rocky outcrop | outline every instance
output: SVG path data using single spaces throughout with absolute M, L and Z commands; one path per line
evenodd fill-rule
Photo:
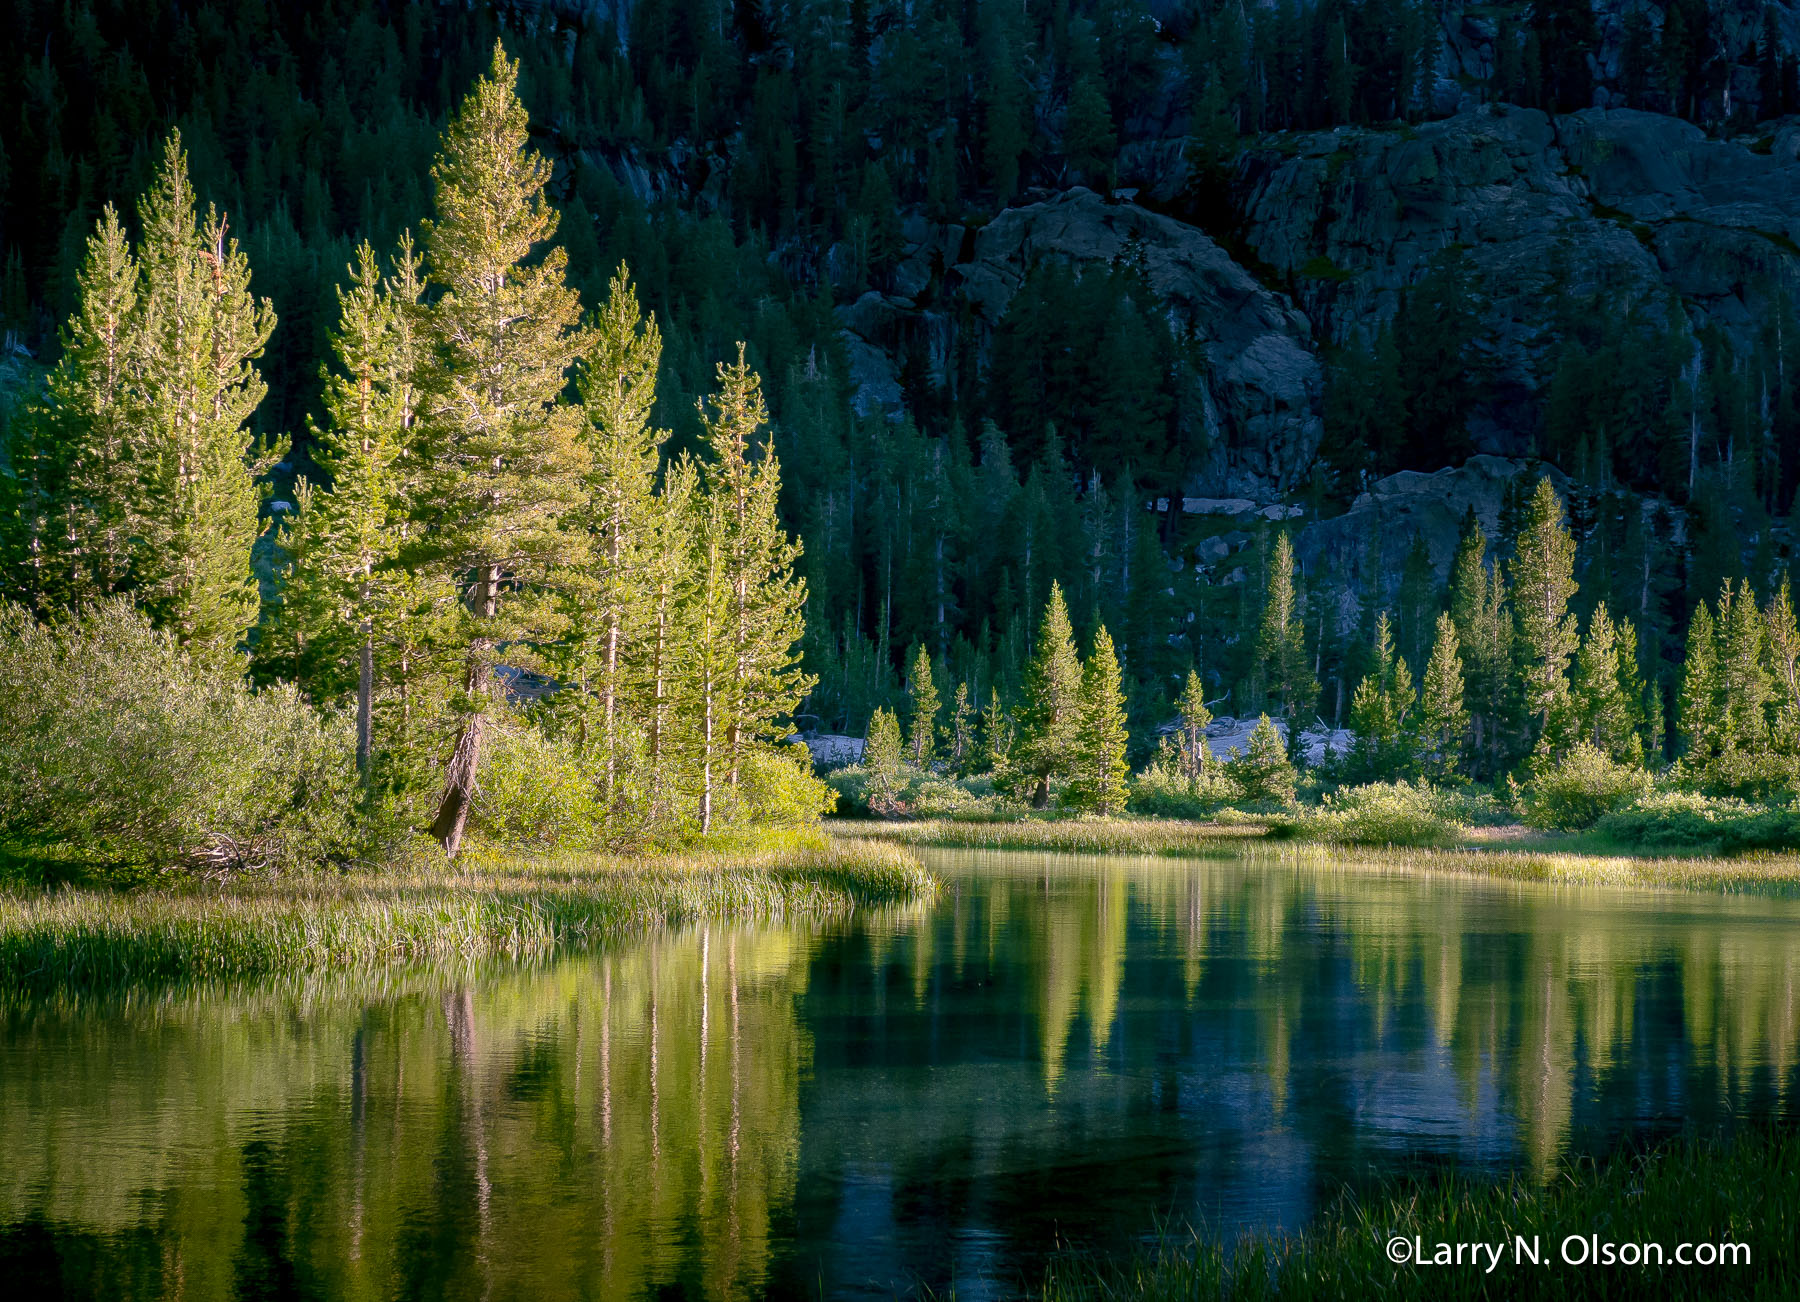
M 1788 0 L 1710 0 L 1711 31 L 1693 35 L 1706 43 L 1710 72 L 1692 109 L 1708 121 L 1729 121 L 1739 111 L 1766 117 L 1762 104 L 1761 45 L 1765 15 L 1772 16 L 1786 51 L 1800 50 L 1800 7 Z M 1447 115 L 1496 98 L 1495 83 L 1504 32 L 1523 48 L 1529 9 L 1520 3 L 1509 14 L 1499 5 L 1451 0 L 1438 6 L 1438 46 L 1429 98 L 1431 111 Z M 1598 44 L 1588 62 L 1594 85 L 1594 107 L 1625 107 L 1631 77 L 1628 52 L 1631 23 L 1640 23 L 1653 48 L 1660 41 L 1667 9 L 1651 0 L 1591 0 Z M 1636 106 L 1671 112 L 1677 108 L 1659 77 L 1641 76 Z
M 891 408 L 899 391 L 893 370 L 877 372 L 865 344 L 892 357 L 905 347 L 927 357 L 939 376 L 950 352 L 950 331 L 970 327 L 983 344 L 1034 267 L 1052 259 L 1079 268 L 1105 268 L 1129 253 L 1140 258 L 1150 285 L 1166 303 L 1172 326 L 1195 340 L 1206 394 L 1199 404 L 1206 445 L 1219 450 L 1214 465 L 1199 471 L 1195 483 L 1226 492 L 1263 495 L 1288 488 L 1308 470 L 1321 436 L 1322 377 L 1309 322 L 1285 296 L 1265 288 L 1202 231 L 1129 202 L 1116 202 L 1079 187 L 1045 202 L 1005 210 L 980 230 L 916 223 L 908 229 L 908 251 L 889 294 L 869 294 L 839 312 L 858 382 L 857 403 L 865 411 Z
M 1478 449 L 1514 456 L 1526 450 L 1534 405 L 1555 365 L 1560 306 L 1597 295 L 1618 309 L 1634 303 L 1659 313 L 1672 296 L 1684 308 L 1681 329 L 1718 325 L 1742 348 L 1751 347 L 1772 294 L 1800 288 L 1800 126 L 1787 125 L 1755 152 L 1745 143 L 1708 139 L 1699 128 L 1670 117 L 1625 110 L 1591 110 L 1554 118 L 1534 110 L 1499 106 L 1404 130 L 1339 129 L 1286 138 L 1280 149 L 1252 152 L 1241 166 L 1238 189 L 1247 245 L 1259 260 L 1292 285 L 1300 304 L 1326 340 L 1366 339 L 1394 316 L 1403 290 L 1421 280 L 1449 249 L 1463 252 L 1484 299 L 1493 384 L 1470 424 Z
M 865 743 L 863 738 L 836 734 L 814 734 L 797 739 L 808 751 L 815 767 L 823 771 L 859 764 L 862 759 Z
M 1439 579 L 1447 581 L 1465 517 L 1472 510 L 1490 539 L 1499 535 L 1501 507 L 1509 484 L 1520 474 L 1547 474 L 1566 500 L 1569 486 L 1565 476 L 1553 467 L 1479 454 L 1460 466 L 1429 474 L 1402 472 L 1377 481 L 1355 499 L 1348 513 L 1306 524 L 1295 534 L 1295 552 L 1303 572 L 1313 577 L 1338 576 L 1357 592 L 1362 591 L 1377 557 L 1382 583 L 1391 589 L 1416 538 L 1423 537 Z
M 1315 768 L 1327 759 L 1348 754 L 1355 744 L 1354 734 L 1345 729 L 1333 729 L 1316 723 L 1301 730 L 1297 746 L 1289 745 L 1290 757 Z M 1208 753 L 1214 760 L 1225 761 L 1247 752 L 1250 738 L 1259 724 L 1260 717 L 1233 718 L 1225 716 L 1214 719 L 1207 727 L 1205 741 Z M 1289 727 L 1284 720 L 1274 719 L 1271 723 L 1286 744 L 1289 740 Z M 1170 724 L 1167 730 L 1172 732 L 1177 725 Z

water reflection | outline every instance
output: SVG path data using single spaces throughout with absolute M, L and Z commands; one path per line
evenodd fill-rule
M 747 1297 L 774 1294 L 882 1295 L 920 1282 L 976 1298 L 1011 1291 L 1058 1241 L 1125 1247 L 1164 1214 L 1218 1225 L 1298 1224 L 1345 1181 L 1423 1161 L 1547 1171 L 1565 1151 L 1603 1151 L 1622 1137 L 1792 1112 L 1800 906 L 1786 901 L 1424 879 L 1300 855 L 1247 852 L 1224 862 L 956 854 L 938 860 L 951 885 L 937 904 L 830 925 L 699 929 L 542 970 L 433 975 L 10 1009 L 0 1024 L 0 1270 L 32 1295 L 144 1297 Z

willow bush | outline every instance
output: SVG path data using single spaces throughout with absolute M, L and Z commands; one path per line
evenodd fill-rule
M 192 656 L 123 599 L 110 599 L 55 625 L 42 624 L 16 605 L 0 605 L 0 842 L 16 853 L 72 859 L 104 870 L 191 868 L 218 871 L 283 868 L 343 853 L 350 848 L 356 800 L 353 735 L 347 718 L 314 710 L 290 685 L 254 691 L 244 680 L 237 657 Z

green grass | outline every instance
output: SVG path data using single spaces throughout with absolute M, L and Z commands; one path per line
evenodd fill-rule
M 809 833 L 738 840 L 684 853 L 629 858 L 583 854 L 521 859 L 476 849 L 451 866 L 424 856 L 382 871 L 316 872 L 210 888 L 190 885 L 171 888 L 12 887 L 0 892 L 0 994 L 39 994 L 62 990 L 103 990 L 195 980 L 244 978 L 291 971 L 374 967 L 394 963 L 538 959 L 633 932 L 702 919 L 841 914 L 858 906 L 916 899 L 936 888 L 928 872 L 901 847 Z
M 1007 821 L 950 820 L 946 819 L 903 822 L 865 822 L 828 824 L 836 833 L 902 844 L 950 848 L 1006 849 L 1075 853 L 1190 855 L 1212 853 L 1233 853 L 1246 841 L 1263 837 L 1265 824 L 1247 816 L 1242 824 L 1149 818 L 1080 818 L 1051 816 Z
M 927 820 L 912 822 L 840 822 L 826 825 L 837 834 L 913 846 L 1103 854 L 1219 857 L 1257 847 L 1321 865 L 1383 871 L 1476 875 L 1506 880 L 1581 885 L 1614 885 L 1784 895 L 1800 893 L 1800 854 L 1768 854 L 1723 858 L 1703 856 L 1655 857 L 1608 845 L 1592 834 L 1572 835 L 1529 831 L 1518 825 L 1465 829 L 1465 842 L 1450 848 L 1376 847 L 1304 843 L 1305 827 L 1282 817 L 1224 811 L 1220 821 L 1203 822 L 1144 818 L 1037 818 L 1006 822 Z
M 1568 1166 L 1542 1187 L 1520 1179 L 1496 1183 L 1455 1175 L 1417 1182 L 1392 1182 L 1364 1198 L 1344 1198 L 1299 1235 L 1250 1236 L 1229 1245 L 1201 1234 L 1166 1236 L 1133 1261 L 1108 1265 L 1069 1255 L 1052 1264 L 1039 1295 L 1047 1302 L 1115 1302 L 1169 1299 L 1291 1299 L 1428 1298 L 1435 1302 L 1482 1298 L 1792 1298 L 1800 1288 L 1800 1255 L 1794 1251 L 1793 1225 L 1800 1214 L 1800 1139 L 1792 1134 L 1749 1133 L 1724 1143 L 1690 1139 L 1602 1164 L 1586 1162 Z M 1506 1243 L 1507 1253 L 1490 1275 L 1480 1266 L 1393 1264 L 1386 1246 L 1395 1237 L 1424 1243 Z M 1671 1263 L 1664 1267 L 1565 1265 L 1561 1245 L 1569 1235 L 1596 1236 L 1602 1244 L 1661 1244 Z M 1682 1267 L 1672 1264 L 1675 1248 L 1683 1244 L 1747 1244 L 1749 1264 Z M 1545 1265 L 1512 1263 L 1513 1236 L 1537 1237 Z
M 1358 859 L 1401 870 L 1479 875 L 1509 880 L 1582 885 L 1612 885 L 1786 895 L 1800 892 L 1800 854 L 1747 855 L 1735 858 L 1687 857 L 1656 857 L 1613 851 L 1589 838 L 1541 836 L 1498 840 L 1439 850 L 1409 849 L 1334 852 L 1335 857 Z

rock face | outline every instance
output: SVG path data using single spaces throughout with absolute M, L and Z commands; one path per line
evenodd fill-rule
M 1672 293 L 1687 310 L 1683 330 L 1715 324 L 1742 350 L 1752 345 L 1771 292 L 1800 286 L 1800 126 L 1786 125 L 1760 154 L 1743 143 L 1711 140 L 1697 127 L 1673 118 L 1627 110 L 1589 110 L 1557 118 L 1529 109 L 1503 107 L 1473 111 L 1408 130 L 1342 129 L 1290 137 L 1282 150 L 1251 153 L 1241 167 L 1238 190 L 1248 244 L 1258 259 L 1295 284 L 1299 301 L 1325 340 L 1366 339 L 1394 316 L 1402 290 L 1423 278 L 1446 249 L 1462 249 L 1485 297 L 1495 382 L 1492 395 L 1471 421 L 1477 448 L 1507 455 L 1523 453 L 1535 403 L 1557 359 L 1557 306 L 1568 296 L 1602 295 L 1609 304 L 1638 303 L 1660 313 Z
M 808 751 L 816 768 L 823 771 L 861 763 L 865 744 L 863 738 L 833 734 L 820 734 L 802 737 L 797 744 L 803 744 Z
M 1079 187 L 1045 202 L 1005 210 L 979 231 L 919 224 L 908 230 L 909 253 L 896 273 L 893 295 L 868 294 L 840 313 L 858 382 L 857 403 L 864 410 L 891 409 L 899 391 L 893 372 L 878 373 L 865 346 L 891 354 L 904 343 L 921 346 L 941 374 L 951 331 L 962 313 L 983 344 L 1034 267 L 1052 259 L 1078 268 L 1106 268 L 1129 251 L 1141 257 L 1151 286 L 1165 300 L 1173 328 L 1191 333 L 1203 360 L 1207 445 L 1219 450 L 1214 464 L 1197 475 L 1197 483 L 1218 490 L 1264 496 L 1287 489 L 1308 470 L 1321 436 L 1322 373 L 1307 320 L 1285 296 L 1266 289 L 1200 230 L 1131 203 L 1110 201 Z
M 1297 746 L 1290 745 L 1290 758 L 1315 767 L 1329 758 L 1347 754 L 1355 744 L 1354 734 L 1346 730 L 1315 725 L 1301 730 Z M 1207 728 L 1205 742 L 1209 754 L 1216 760 L 1225 761 L 1247 751 L 1251 735 L 1261 721 L 1257 717 L 1234 718 L 1226 716 L 1215 719 Z M 1277 719 L 1271 722 L 1286 744 L 1289 739 L 1289 728 L 1285 721 Z
M 1400 573 L 1415 538 L 1423 536 L 1439 579 L 1447 580 L 1466 513 L 1472 510 L 1491 539 L 1499 533 L 1499 512 L 1508 485 L 1520 474 L 1548 473 L 1558 491 L 1566 497 L 1569 487 L 1565 476 L 1554 468 L 1479 454 L 1462 466 L 1429 474 L 1402 472 L 1374 482 L 1343 515 L 1306 524 L 1295 537 L 1295 552 L 1303 571 L 1309 575 L 1341 574 L 1360 591 L 1369 578 L 1367 571 L 1377 552 L 1371 545 L 1379 541 L 1380 573 L 1388 584 Z
M 1800 49 L 1800 7 L 1787 0 L 1711 0 L 1707 6 L 1714 27 L 1706 38 L 1717 63 L 1696 109 L 1705 119 L 1724 121 L 1743 108 L 1761 117 L 1760 43 L 1766 13 L 1773 17 L 1786 50 Z M 1430 97 L 1432 111 L 1449 114 L 1497 97 L 1492 93 L 1498 59 L 1500 5 L 1450 0 L 1437 7 L 1439 44 Z M 1590 61 L 1596 107 L 1615 107 L 1627 104 L 1629 19 L 1641 18 L 1654 41 L 1661 37 L 1667 6 L 1635 0 L 1590 0 L 1599 43 Z M 1673 112 L 1668 93 L 1651 84 L 1639 91 L 1640 106 Z M 1525 6 L 1518 5 L 1513 14 L 1515 39 L 1521 38 Z

